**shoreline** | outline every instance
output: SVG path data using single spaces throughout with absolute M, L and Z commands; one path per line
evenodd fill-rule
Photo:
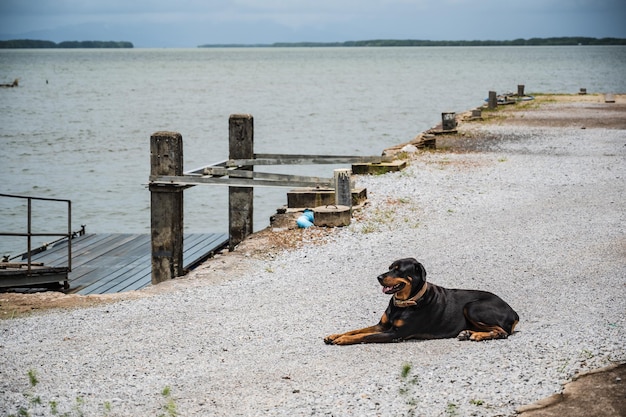
M 275 225 L 271 221 L 267 227 L 251 234 L 232 253 L 226 249 L 207 260 L 184 276 L 136 291 L 111 294 L 84 295 L 68 294 L 52 291 L 25 294 L 19 293 L 0 293 L 0 320 L 49 309 L 82 307 L 131 299 L 149 297 L 177 289 L 183 281 L 194 279 L 199 271 L 210 270 L 214 271 L 236 269 L 237 264 L 251 257 L 273 257 L 281 251 L 297 249 L 304 244 L 322 244 L 340 229 L 316 227 L 311 229 L 303 230 L 295 226 L 295 216 L 292 223 L 285 224 L 292 219 L 279 219 Z M 409 161 L 424 152 L 467 152 L 482 151 L 477 148 L 474 135 L 475 127 L 493 124 L 520 124 L 524 126 L 535 124 L 530 118 L 515 116 L 525 109 L 537 109 L 546 104 L 569 108 L 571 103 L 604 104 L 605 93 L 592 93 L 584 95 L 560 93 L 533 93 L 535 100 L 505 106 L 501 105 L 495 110 L 488 110 L 486 104 L 475 107 L 484 111 L 484 117 L 477 120 L 472 118 L 472 108 L 456 115 L 458 129 L 453 133 L 436 136 L 438 145 L 436 150 L 423 149 L 424 139 L 434 137 L 430 132 L 441 128 L 441 122 L 418 134 L 409 141 L 384 149 L 381 155 L 388 156 L 398 156 L 406 146 L 415 146 L 420 148 L 401 156 Z M 598 121 L 608 119 L 595 111 L 592 119 L 582 119 L 575 114 L 566 117 L 560 116 L 549 123 L 554 126 L 563 127 L 579 124 L 581 128 L 614 124 L 618 128 L 626 130 L 626 119 L 615 118 L 604 123 Z M 626 93 L 615 95 L 616 106 L 626 106 Z M 539 124 L 546 121 L 539 117 Z
M 625 95 L 616 95 L 616 105 L 602 104 L 600 96 L 562 102 L 533 103 L 494 111 L 492 121 L 461 123 L 457 136 L 445 138 L 444 150 L 417 152 L 405 172 L 357 178 L 358 184 L 367 188 L 370 204 L 347 227 L 331 231 L 297 230 L 289 233 L 264 231 L 275 243 L 256 234 L 235 251 L 210 260 L 186 276 L 115 300 L 120 302 L 77 309 L 55 310 L 0 322 L 3 338 L 0 350 L 8 360 L 1 366 L 0 403 L 16 405 L 28 388 L 26 372 L 34 367 L 41 382 L 36 388 L 43 399 L 57 398 L 60 404 L 70 404 L 79 396 L 86 397 L 88 412 L 109 401 L 114 415 L 151 415 L 158 411 L 162 386 L 170 386 L 181 415 L 305 415 L 329 413 L 340 415 L 438 415 L 454 410 L 458 415 L 515 415 L 517 408 L 557 393 L 579 373 L 626 361 L 624 260 L 626 245 L 624 184 L 626 180 L 623 116 L 626 112 Z M 424 263 L 430 281 L 447 287 L 489 289 L 508 301 L 521 315 L 519 330 L 507 340 L 476 343 L 440 340 L 346 347 L 324 346 L 322 336 L 377 321 L 387 301 L 374 279 L 395 259 L 412 255 Z M 400 376 L 403 363 L 410 364 L 410 379 Z M 61 352 L 68 356 L 60 367 L 54 353 Z

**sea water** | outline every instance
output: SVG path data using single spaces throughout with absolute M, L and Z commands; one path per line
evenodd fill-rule
M 228 158 L 228 117 L 236 113 L 248 113 L 254 116 L 254 148 L 257 153 L 380 155 L 384 148 L 408 141 L 441 121 L 442 111 L 462 112 L 483 104 L 489 91 L 516 92 L 518 84 L 524 84 L 526 93 L 577 93 L 581 87 L 590 92 L 626 93 L 626 46 L 571 46 L 563 47 L 415 47 L 393 48 L 239 48 L 71 50 L 0 50 L 0 82 L 5 83 L 19 77 L 19 87 L 0 89 L 0 193 L 72 200 L 72 230 L 86 224 L 87 232 L 148 233 L 150 228 L 149 135 L 162 129 L 183 134 L 185 171 Z M 184 191 L 186 232 L 227 232 L 227 186 L 197 186 Z M 266 226 L 276 209 L 286 203 L 286 188 L 256 188 L 255 193 L 255 231 Z M 68 230 L 64 204 L 34 202 L 33 232 Z M 0 199 L 0 232 L 26 232 L 25 203 Z M 264 167 L 263 171 L 332 177 L 334 166 Z M 0 240 L 0 249 L 4 252 L 15 244 Z

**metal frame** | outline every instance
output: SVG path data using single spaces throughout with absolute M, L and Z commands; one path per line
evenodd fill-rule
M 33 265 L 31 259 L 33 250 L 32 247 L 32 237 L 57 236 L 55 237 L 67 238 L 68 242 L 67 268 L 67 272 L 71 271 L 72 264 L 71 247 L 72 234 L 71 227 L 71 200 L 37 197 L 3 194 L 0 193 L 0 197 L 14 198 L 27 200 L 27 233 L 0 232 L 0 236 L 27 237 L 27 252 L 18 256 L 24 257 L 26 254 L 27 262 L 27 276 L 31 276 L 32 268 Z M 67 203 L 67 224 L 68 226 L 67 233 L 32 233 L 32 200 L 42 201 L 59 202 Z
M 334 187 L 334 178 L 293 175 L 240 170 L 239 168 L 258 165 L 305 165 L 328 164 L 365 163 L 391 162 L 392 157 L 372 156 L 322 155 L 274 154 L 254 154 L 254 159 L 230 159 L 188 171 L 179 176 L 154 175 L 149 177 L 150 185 L 160 185 L 191 186 L 203 184 L 210 185 L 220 185 L 240 187 L 262 186 L 269 187 Z

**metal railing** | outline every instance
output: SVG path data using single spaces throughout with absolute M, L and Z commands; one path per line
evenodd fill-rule
M 27 229 L 26 233 L 12 232 L 4 232 L 0 231 L 0 236 L 23 237 L 27 237 L 27 253 L 18 256 L 26 255 L 27 261 L 28 274 L 31 274 L 32 256 L 33 252 L 32 243 L 32 237 L 62 237 L 59 240 L 66 238 L 68 243 L 67 264 L 68 271 L 71 271 L 72 256 L 71 245 L 72 236 L 71 225 L 71 200 L 37 197 L 24 196 L 5 194 L 0 193 L 0 197 L 13 198 L 18 199 L 27 200 Z M 32 230 L 32 200 L 41 201 L 67 203 L 67 233 L 34 233 Z

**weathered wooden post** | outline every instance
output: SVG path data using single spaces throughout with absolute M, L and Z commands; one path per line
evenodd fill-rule
M 494 91 L 489 91 L 488 103 L 488 107 L 489 109 L 493 109 L 497 108 L 498 104 L 497 103 L 497 93 Z
M 518 90 L 517 95 L 519 97 L 523 97 L 525 94 L 524 89 L 525 91 L 525 85 L 519 85 L 517 86 Z
M 442 115 L 442 130 L 445 131 L 455 130 L 457 126 L 455 112 L 443 112 Z
M 149 189 L 151 193 L 151 243 L 152 285 L 183 275 L 183 187 L 172 185 L 150 185 Z M 150 150 L 151 176 L 165 175 L 176 176 L 183 174 L 183 146 L 181 133 L 172 132 L 155 132 L 150 139 Z
M 352 197 L 350 179 L 351 173 L 351 169 L 335 169 L 334 172 L 335 196 L 335 205 L 340 206 L 346 206 L 350 208 L 352 207 Z
M 229 250 L 234 250 L 235 246 L 241 242 L 248 236 L 253 233 L 253 187 L 229 187 Z M 229 117 L 229 159 L 250 159 L 254 158 L 253 142 L 253 119 L 252 115 L 246 114 L 234 114 Z M 238 168 L 242 170 L 253 170 L 253 166 Z

